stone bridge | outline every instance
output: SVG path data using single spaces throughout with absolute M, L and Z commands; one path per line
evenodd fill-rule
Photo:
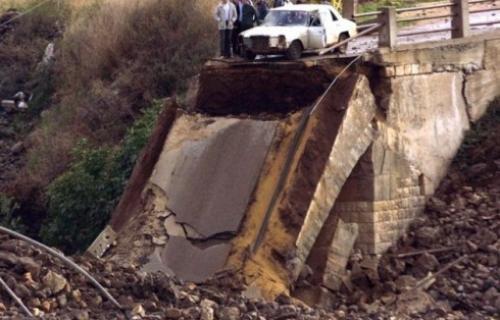
M 329 290 L 337 290 L 348 275 L 344 269 L 353 250 L 360 250 L 368 261 L 373 261 L 404 234 L 412 221 L 424 208 L 426 201 L 439 184 L 471 124 L 481 118 L 490 104 L 500 93 L 500 33 L 483 33 L 479 36 L 430 43 L 401 45 L 396 48 L 382 48 L 358 58 L 311 57 L 300 61 L 208 62 L 181 109 L 175 102 L 168 101 L 154 134 L 139 161 L 109 225 L 88 251 L 95 255 L 129 263 L 148 271 L 162 271 L 192 281 L 202 281 L 227 269 L 237 270 L 248 286 L 248 296 L 273 297 L 281 293 L 292 294 L 311 304 L 321 303 Z M 313 287 L 293 290 L 305 277 Z

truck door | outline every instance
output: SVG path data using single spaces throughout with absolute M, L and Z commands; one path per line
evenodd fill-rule
M 322 10 L 320 14 L 322 22 L 325 27 L 326 37 L 327 44 L 330 45 L 338 41 L 339 33 L 339 24 L 340 22 L 338 17 L 330 10 L 326 9 L 327 10 Z
M 310 20 L 308 30 L 308 49 L 316 49 L 325 48 L 327 40 L 326 34 L 326 30 L 322 22 L 319 12 L 315 11 L 310 14 Z

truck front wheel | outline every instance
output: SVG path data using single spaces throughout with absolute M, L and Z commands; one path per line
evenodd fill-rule
M 301 45 L 300 41 L 294 40 L 290 45 L 290 46 L 287 51 L 286 54 L 287 59 L 291 60 L 295 60 L 300 59 L 300 58 L 302 54 L 302 49 L 303 51 L 302 44 Z

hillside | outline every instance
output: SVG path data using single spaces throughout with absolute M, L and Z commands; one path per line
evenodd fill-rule
M 87 2 L 83 1 L 13 1 L 1 5 L 0 54 L 0 69 L 0 99 L 10 99 L 17 91 L 23 91 L 32 96 L 29 110 L 24 113 L 1 113 L 0 118 L 0 195 L 5 203 L 17 203 L 13 220 L 32 236 L 38 237 L 42 226 L 52 225 L 53 232 L 58 232 L 54 222 L 61 207 L 82 212 L 92 210 L 93 203 L 75 204 L 73 197 L 78 197 L 79 191 L 59 196 L 53 184 L 80 161 L 81 151 L 105 153 L 110 157 L 92 163 L 97 166 L 111 166 L 103 162 L 114 162 L 125 173 L 119 182 L 102 181 L 109 192 L 98 209 L 101 223 L 105 221 L 120 194 L 137 156 L 147 138 L 147 133 L 128 130 L 133 124 L 144 116 L 161 99 L 171 96 L 181 97 L 187 88 L 187 81 L 196 74 L 205 60 L 215 52 L 214 22 L 207 7 L 211 1 L 135 1 L 113 0 Z M 77 249 L 82 250 L 103 226 L 96 223 L 95 230 L 90 232 Z M 74 188 L 86 188 L 89 195 L 99 191 L 91 182 Z M 144 130 L 154 125 L 154 116 L 146 116 L 150 122 L 141 124 Z M 51 239 L 51 231 L 45 231 L 42 237 L 58 245 L 57 239 Z M 106 179 L 89 172 L 80 172 L 89 179 Z M 121 149 L 126 135 L 129 141 L 128 150 Z M 54 54 L 47 56 L 52 47 Z M 112 161 L 112 154 L 119 158 Z M 11 213 L 1 212 L 6 216 Z

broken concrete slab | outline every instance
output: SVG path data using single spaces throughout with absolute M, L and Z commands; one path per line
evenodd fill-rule
M 230 118 L 209 118 L 198 115 L 184 115 L 176 121 L 165 143 L 163 151 L 152 175 L 151 182 L 164 192 L 168 209 L 175 213 L 177 222 L 189 225 L 205 237 L 227 232 L 236 232 L 243 217 L 260 174 L 261 169 L 273 138 L 278 122 Z
M 171 237 L 161 255 L 162 264 L 173 271 L 173 273 L 181 279 L 186 281 L 201 282 L 205 280 L 224 267 L 227 258 L 231 247 L 229 243 L 216 244 L 203 249 L 194 245 L 187 239 L 180 237 Z
M 169 276 L 175 276 L 174 272 L 169 268 L 168 268 L 164 262 L 161 257 L 161 254 L 163 249 L 158 247 L 154 251 L 152 255 L 148 257 L 148 262 L 142 266 L 141 271 L 148 273 L 162 272 L 163 273 Z
M 464 95 L 467 102 L 467 107 L 468 113 L 472 122 L 478 121 L 485 113 L 493 100 L 500 95 L 500 69 L 491 69 L 485 70 L 478 71 L 470 75 L 466 76 L 465 81 Z

